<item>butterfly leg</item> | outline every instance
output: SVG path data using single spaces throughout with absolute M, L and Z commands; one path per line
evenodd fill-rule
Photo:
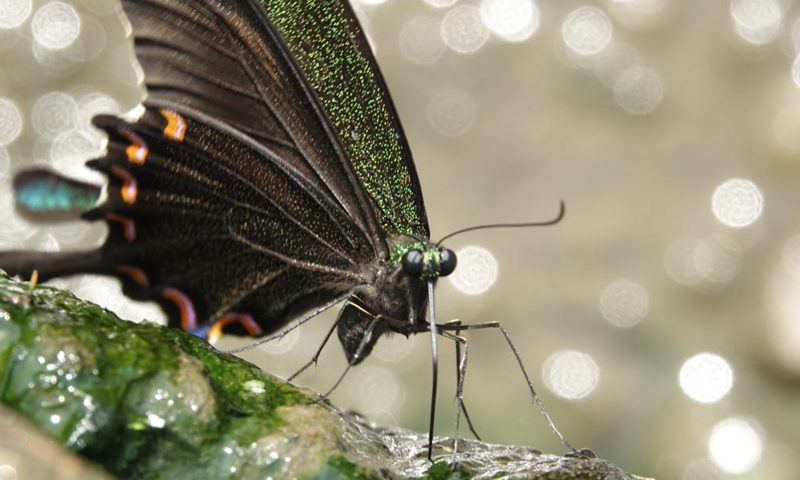
M 498 322 L 487 322 L 476 324 L 453 324 L 449 323 L 440 325 L 442 332 L 447 330 L 457 332 L 468 330 L 474 330 L 494 328 L 500 331 L 510 348 L 515 358 L 523 376 L 528 386 L 531 397 L 544 416 L 548 424 L 561 441 L 563 445 L 567 447 L 570 455 L 584 456 L 585 454 L 580 450 L 575 449 L 556 426 L 546 409 L 542 401 L 536 392 L 534 386 L 517 350 L 504 327 Z
M 285 329 L 276 334 L 262 338 L 256 341 L 241 347 L 224 351 L 215 349 L 213 350 L 223 353 L 234 354 L 244 352 L 275 340 L 279 340 L 291 332 L 327 310 L 346 300 L 347 297 L 341 297 L 331 301 L 297 321 Z
M 312 365 L 317 365 L 320 356 L 322 351 L 326 345 L 339 323 L 339 316 L 336 321 L 332 325 L 318 348 L 312 358 L 297 371 L 286 379 L 290 382 L 306 370 Z
M 466 365 L 467 361 L 466 357 L 467 353 L 466 339 L 460 336 L 464 341 L 464 366 L 463 373 L 460 367 L 462 362 L 462 353 L 461 355 L 462 342 L 457 340 L 454 341 L 456 357 L 456 365 L 457 385 L 463 384 L 465 373 L 466 375 Z M 461 405 L 461 409 L 467 422 L 470 431 L 477 440 L 482 440 L 474 427 L 462 396 L 457 394 L 457 399 Z M 453 320 L 440 326 L 457 325 L 461 325 L 461 320 Z M 450 337 L 441 332 L 439 333 L 449 339 Z
M 320 399 L 326 398 L 338 387 L 352 367 L 356 365 L 361 359 L 362 354 L 366 349 L 371 340 L 375 327 L 381 319 L 386 317 L 380 315 L 376 315 L 369 311 L 358 303 L 348 300 L 345 306 L 352 306 L 371 318 L 370 322 L 360 342 L 347 366 L 332 387 L 328 391 L 321 395 Z M 342 313 L 345 309 L 345 308 L 342 309 Z M 337 323 L 340 321 L 337 318 Z
M 456 420 L 453 449 L 453 464 L 457 463 L 457 459 L 459 435 L 459 430 L 461 415 L 464 410 L 463 397 L 463 382 L 466 371 L 468 347 L 467 340 L 463 337 L 449 332 L 441 328 L 437 328 L 437 333 L 443 337 L 455 341 L 457 352 L 457 385 L 456 394 L 457 402 Z M 463 350 L 463 355 L 458 354 L 461 347 Z

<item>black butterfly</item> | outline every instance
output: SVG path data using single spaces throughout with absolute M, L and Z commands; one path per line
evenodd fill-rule
M 0 266 L 11 274 L 28 275 L 35 269 L 43 279 L 84 272 L 119 276 L 125 294 L 135 299 L 156 300 L 168 314 L 170 326 L 214 336 L 224 331 L 261 337 L 283 329 L 289 320 L 316 308 L 317 312 L 343 302 L 335 327 L 351 367 L 366 358 L 383 333 L 433 333 L 435 403 L 437 334 L 453 339 L 459 347 L 458 399 L 466 367 L 465 342 L 457 333 L 465 329 L 495 327 L 499 324 L 435 324 L 432 293 L 436 279 L 451 274 L 457 265 L 455 253 L 429 241 L 429 229 L 420 186 L 406 139 L 383 79 L 353 11 L 345 0 L 123 0 L 123 8 L 133 28 L 136 55 L 143 69 L 147 94 L 142 115 L 130 122 L 111 116 L 97 116 L 93 123 L 109 135 L 107 155 L 87 163 L 109 177 L 105 200 L 94 207 L 100 189 L 40 170 L 24 172 L 15 179 L 18 205 L 27 216 L 47 220 L 75 217 L 108 223 L 109 234 L 104 246 L 92 251 L 51 253 L 17 251 L 0 253 Z

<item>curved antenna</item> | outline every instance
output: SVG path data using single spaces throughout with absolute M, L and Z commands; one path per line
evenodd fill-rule
M 460 234 L 472 231 L 485 229 L 504 228 L 536 227 L 553 225 L 559 223 L 563 218 L 565 214 L 565 204 L 564 200 L 560 200 L 560 207 L 558 215 L 553 219 L 541 222 L 516 223 L 477 225 L 479 226 L 468 227 L 449 234 L 439 240 L 435 245 L 437 248 L 446 240 Z

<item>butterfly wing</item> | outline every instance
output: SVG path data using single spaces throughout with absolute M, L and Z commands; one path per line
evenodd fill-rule
M 429 238 L 429 228 L 418 178 L 408 144 L 387 87 L 364 34 L 347 0 L 308 2 L 304 0 L 263 1 L 270 18 L 281 31 L 288 47 L 326 111 L 355 172 L 373 204 L 373 209 L 385 234 L 389 236 L 406 235 L 422 239 Z
M 257 0 L 222 1 L 126 0 L 122 3 L 133 28 L 136 53 L 144 71 L 148 94 L 144 116 L 131 124 L 112 117 L 100 117 L 94 122 L 109 133 L 108 154 L 89 164 L 109 176 L 108 199 L 86 217 L 105 220 L 111 228 L 107 242 L 97 251 L 70 253 L 7 252 L 0 254 L 0 266 L 12 273 L 27 274 L 36 267 L 45 278 L 81 272 L 95 272 L 120 276 L 128 296 L 158 300 L 168 311 L 171 325 L 194 329 L 205 319 L 217 319 L 242 326 L 245 333 L 261 334 L 278 328 L 292 311 L 321 303 L 366 280 L 359 268 L 388 258 L 386 235 L 401 232 L 428 233 L 415 172 L 391 104 L 376 105 L 357 97 L 337 101 L 338 111 L 322 99 L 335 90 L 348 90 L 353 83 L 378 86 L 378 102 L 389 97 L 349 6 L 337 0 L 322 2 L 268 2 L 269 14 Z M 359 66 L 345 75 L 345 83 L 325 75 L 323 65 L 304 64 L 288 44 L 302 45 L 308 57 L 314 56 L 316 40 L 325 44 L 319 55 L 336 54 L 341 47 L 360 55 Z M 351 164 L 354 146 L 345 147 L 333 125 L 360 128 L 364 138 L 379 126 L 366 115 L 375 112 L 390 122 L 393 144 L 375 143 Z M 391 174 L 401 176 L 402 193 L 392 193 L 395 184 L 372 175 L 372 188 L 356 172 L 369 161 L 379 164 L 388 157 L 396 158 Z M 404 223 L 379 206 L 401 195 L 412 203 L 416 218 Z M 348 21 L 334 41 L 322 35 L 330 25 L 315 23 L 321 14 L 335 12 Z M 269 19 L 306 25 L 283 36 Z M 345 106 L 361 113 L 343 112 Z

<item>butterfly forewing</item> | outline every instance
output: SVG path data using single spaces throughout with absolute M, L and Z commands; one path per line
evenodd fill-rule
M 45 278 L 87 271 L 122 277 L 126 294 L 143 299 L 155 299 L 167 308 L 171 324 L 193 329 L 214 318 L 247 317 L 260 325 L 256 335 L 281 327 L 289 314 L 353 291 L 369 281 L 370 268 L 395 262 L 389 250 L 400 234 L 427 239 L 428 227 L 416 172 L 395 111 L 364 36 L 346 0 L 236 0 L 122 0 L 124 11 L 132 26 L 136 56 L 143 69 L 147 93 L 144 115 L 133 123 L 102 116 L 94 122 L 109 133 L 108 155 L 89 163 L 109 176 L 108 199 L 86 217 L 108 222 L 111 233 L 100 251 L 53 255 L 31 252 L 0 253 L 0 267 L 25 276 L 36 267 Z
M 271 21 L 279 28 L 288 47 L 323 106 L 340 141 L 347 153 L 354 170 L 370 197 L 382 228 L 387 235 L 403 234 L 425 239 L 429 238 L 429 229 L 419 182 L 408 145 L 384 80 L 378 68 L 366 38 L 347 0 L 323 1 L 285 0 L 280 1 L 262 0 Z

